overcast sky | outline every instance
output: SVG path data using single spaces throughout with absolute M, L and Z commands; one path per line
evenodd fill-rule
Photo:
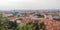
M 0 10 L 5 10 L 18 9 L 60 9 L 60 0 L 0 0 Z

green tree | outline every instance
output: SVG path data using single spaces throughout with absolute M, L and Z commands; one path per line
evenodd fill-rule
M 44 18 L 44 15 L 38 14 L 37 13 L 38 18 Z
M 39 30 L 39 28 L 38 21 L 36 19 L 33 25 L 35 28 L 34 30 Z
M 40 25 L 40 29 L 45 30 L 46 26 L 45 26 L 44 22 L 41 22 Z
M 25 24 L 26 23 L 21 23 L 18 25 L 18 29 L 21 30 L 34 30 L 34 28 L 32 22 L 27 23 Z
M 33 26 L 33 22 L 30 22 L 26 24 L 26 26 L 27 30 L 35 30 L 35 27 Z
M 21 23 L 17 25 L 19 26 L 17 28 L 20 30 L 26 30 L 26 24 L 25 23 Z
M 6 22 L 7 19 L 3 17 L 3 13 L 0 13 L 0 30 L 6 30 L 5 24 L 7 21 Z

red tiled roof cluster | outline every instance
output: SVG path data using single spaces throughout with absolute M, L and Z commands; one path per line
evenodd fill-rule
M 41 21 L 45 23 L 46 23 L 46 30 L 58 30 L 58 27 L 60 27 L 60 20 L 59 22 L 54 20 L 42 18 L 43 19 L 39 19 L 39 21 Z M 30 22 L 30 20 L 28 19 L 26 20 L 22 20 L 26 22 Z M 37 20 L 37 19 L 36 18 L 36 20 Z
M 49 19 L 44 18 L 40 19 L 36 18 L 35 19 L 25 18 L 22 17 L 23 21 L 22 19 L 21 22 L 26 23 L 30 22 L 32 19 L 32 21 L 35 20 L 41 21 L 45 23 L 46 25 L 46 30 L 58 30 L 56 29 L 60 28 L 60 21 L 57 21 Z M 10 20 L 18 18 L 19 17 L 16 16 L 8 18 Z
M 8 18 L 8 20 L 16 20 L 14 19 L 18 18 L 18 16 L 16 16 Z

